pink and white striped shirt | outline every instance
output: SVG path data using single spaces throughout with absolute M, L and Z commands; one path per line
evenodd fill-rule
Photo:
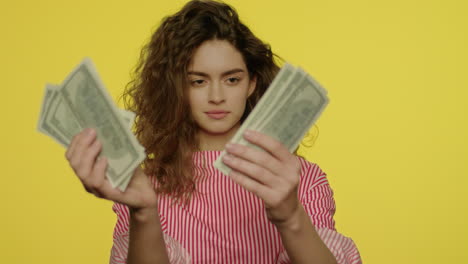
M 160 196 L 158 207 L 161 225 L 167 250 L 171 263 L 291 263 L 281 241 L 280 235 L 276 228 L 267 218 L 263 201 L 237 184 L 214 168 L 213 163 L 222 151 L 200 151 L 193 154 L 197 192 L 192 197 L 191 201 L 187 205 L 173 204 L 170 196 Z M 358 250 L 351 239 L 342 235 L 335 230 L 333 217 L 335 210 L 335 204 L 332 191 L 326 178 L 326 174 L 315 164 L 298 157 L 302 166 L 300 183 L 298 189 L 298 196 L 321 238 L 334 255 L 339 263 L 353 264 L 362 263 Z M 126 263 L 129 239 L 129 211 L 127 206 L 115 202 L 112 208 L 117 215 L 117 221 L 114 231 L 110 260 L 110 264 Z

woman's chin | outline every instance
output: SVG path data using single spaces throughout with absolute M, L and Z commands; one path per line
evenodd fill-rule
M 240 127 L 236 125 L 237 126 L 231 127 L 224 127 L 218 126 L 220 127 L 201 128 L 200 131 L 201 133 L 206 135 L 207 136 L 220 137 L 225 136 L 229 136 L 234 135 L 237 130 Z

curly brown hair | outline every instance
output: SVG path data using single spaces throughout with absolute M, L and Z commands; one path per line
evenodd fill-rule
M 157 193 L 170 194 L 177 199 L 182 198 L 189 198 L 195 190 L 195 181 L 192 175 L 193 168 L 192 161 L 192 153 L 198 150 L 197 125 L 191 116 L 186 94 L 188 83 L 187 69 L 194 52 L 204 41 L 216 39 L 229 41 L 242 55 L 251 78 L 256 78 L 256 87 L 252 95 L 247 99 L 246 108 L 240 122 L 246 118 L 263 94 L 279 70 L 275 60 L 277 56 L 273 54 L 269 45 L 264 43 L 259 39 L 240 21 L 237 12 L 230 6 L 221 2 L 206 0 L 195 0 L 189 2 L 178 12 L 163 19 L 161 25 L 156 29 L 149 42 L 143 48 L 133 77 L 126 87 L 122 96 L 125 107 L 136 114 L 135 127 L 135 133 L 140 143 L 145 147 L 147 156 L 143 163 L 145 174 L 154 176 L 157 181 Z

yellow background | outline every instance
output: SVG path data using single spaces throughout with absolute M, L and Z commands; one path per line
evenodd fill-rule
M 306 151 L 307 158 L 318 164 L 327 173 L 335 194 L 337 205 L 336 221 L 338 230 L 354 239 L 365 263 L 468 263 L 468 198 L 466 192 L 468 180 L 468 106 L 468 2 L 463 0 L 327 1 L 240 1 L 229 1 L 239 12 L 241 17 L 261 39 L 271 44 L 275 52 L 292 63 L 302 66 L 327 88 L 331 102 L 318 122 L 320 134 L 314 146 Z M 116 99 L 129 79 L 129 72 L 136 63 L 140 48 L 163 17 L 178 10 L 185 1 L 51 1 L 0 1 L 0 69 L 2 86 L 1 119 L 1 171 L 0 263 L 108 263 L 115 217 L 109 201 L 100 200 L 86 193 L 66 162 L 63 148 L 47 137 L 35 131 L 46 81 L 59 84 L 71 69 L 86 55 L 92 58 L 112 95 Z

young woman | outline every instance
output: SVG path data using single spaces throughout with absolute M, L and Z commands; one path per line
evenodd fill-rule
M 127 87 L 124 96 L 127 107 L 136 113 L 136 136 L 149 154 L 142 167 L 136 170 L 125 192 L 113 189 L 105 177 L 106 158 L 96 159 L 102 147 L 93 129 L 87 129 L 75 136 L 65 156 L 87 191 L 98 197 L 114 201 L 113 209 L 117 215 L 110 263 L 361 263 L 360 256 L 352 240 L 336 232 L 333 218 L 335 207 L 333 195 L 324 173 L 317 165 L 292 154 L 277 140 L 255 131 L 247 131 L 243 137 L 266 151 L 228 143 L 263 94 L 279 69 L 269 46 L 260 41 L 239 19 L 234 9 L 223 3 L 211 1 L 191 1 L 175 14 L 164 19 L 143 51 L 134 79 Z M 212 165 L 224 148 L 229 153 L 223 161 L 233 170 L 228 177 L 216 170 Z

